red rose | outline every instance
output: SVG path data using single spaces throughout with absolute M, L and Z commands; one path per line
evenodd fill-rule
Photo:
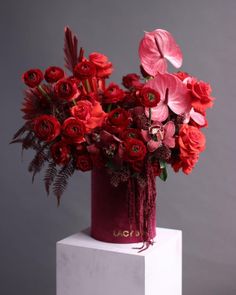
M 59 68 L 61 67 L 52 66 L 48 68 L 47 68 L 44 75 L 45 79 L 48 83 L 54 83 L 63 78 L 64 78 L 64 73 L 63 69 Z
M 190 77 L 188 73 L 180 71 L 178 71 L 178 72 L 173 74 L 176 76 L 182 81 L 186 78 Z
M 140 100 L 143 106 L 144 105 L 146 107 L 153 108 L 151 107 L 156 107 L 157 105 L 160 101 L 160 94 L 156 91 L 151 88 L 147 87 L 144 87 L 140 92 Z
M 42 82 L 43 78 L 43 74 L 41 70 L 39 69 L 31 69 L 29 70 L 23 74 L 22 78 L 25 84 L 30 87 L 33 88 L 37 86 Z
M 82 80 L 90 78 L 95 76 L 96 74 L 96 68 L 94 64 L 92 62 L 88 61 L 82 61 L 76 65 L 74 69 L 74 73 L 75 77 Z
M 84 138 L 85 131 L 85 127 L 84 123 L 80 120 L 73 117 L 68 117 L 64 122 L 62 126 L 62 130 L 63 138 L 66 142 L 71 143 L 80 143 L 86 140 Z
M 96 74 L 98 78 L 108 78 L 111 74 L 113 70 L 113 68 L 112 63 L 108 60 L 107 56 L 97 52 L 94 52 L 89 55 L 89 59 L 96 67 Z
M 55 163 L 59 165 L 65 165 L 69 162 L 70 158 L 70 153 L 71 151 L 69 146 L 65 143 L 61 141 L 52 145 L 50 149 L 51 153 L 51 155 Z
M 79 92 L 75 83 L 68 79 L 60 79 L 54 86 L 54 90 L 57 97 L 61 99 L 66 99 L 64 100 L 70 101 L 76 98 L 79 94 Z
M 106 126 L 108 130 L 108 131 L 116 133 L 118 133 L 127 128 L 129 124 L 130 120 L 130 116 L 128 112 L 125 110 L 121 108 L 116 108 L 118 109 L 115 109 L 109 113 L 106 121 Z
M 104 92 L 104 96 L 102 100 L 102 102 L 108 104 L 112 103 L 116 103 L 123 100 L 125 95 L 124 91 L 116 84 L 114 83 L 110 83 L 110 84 Z
M 84 172 L 88 171 L 92 169 L 92 161 L 89 154 L 81 154 L 83 155 L 78 155 L 76 159 L 76 168 Z
M 33 129 L 35 134 L 39 139 L 44 141 L 46 142 L 50 142 L 54 140 L 60 133 L 60 131 L 61 127 L 59 122 L 54 116 L 50 115 L 41 115 L 33 120 Z
M 91 116 L 91 112 L 93 107 L 91 102 L 85 100 L 81 100 L 77 102 L 77 104 L 70 109 L 71 115 L 78 119 L 87 121 Z
M 129 138 L 131 139 L 127 139 L 124 143 L 124 152 L 123 156 L 124 160 L 128 161 L 129 162 L 139 161 L 143 160 L 147 152 L 145 144 L 140 140 L 132 138 L 133 139 Z
M 128 74 L 125 76 L 123 76 L 122 83 L 127 89 L 135 88 L 139 88 L 143 86 L 143 85 L 140 81 L 140 76 L 134 73 L 130 73 L 132 74 Z
M 173 163 L 173 167 L 175 171 L 178 171 L 181 167 L 185 174 L 189 174 L 191 172 L 195 165 L 198 160 L 200 152 L 204 151 L 206 142 L 204 134 L 196 127 L 188 125 L 189 124 L 182 124 L 179 131 L 178 139 L 177 143 L 179 147 L 180 152 L 179 155 L 179 159 Z
M 210 84 L 206 83 L 202 81 L 191 80 L 191 81 L 187 83 L 187 88 L 191 91 L 192 97 L 192 105 L 195 110 L 201 113 L 203 113 L 207 110 L 206 109 L 213 106 L 213 100 L 214 100 L 211 96 L 211 88 Z

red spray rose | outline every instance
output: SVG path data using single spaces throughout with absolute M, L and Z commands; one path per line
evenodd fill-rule
M 51 151 L 51 155 L 55 163 L 59 165 L 65 165 L 69 162 L 70 158 L 70 149 L 69 144 L 68 146 L 65 142 L 59 141 L 61 142 L 57 142 L 51 146 L 50 151 Z
M 191 91 L 192 99 L 192 105 L 195 110 L 201 113 L 203 113 L 205 112 L 207 108 L 209 108 L 213 106 L 213 97 L 211 97 L 211 88 L 210 84 L 206 83 L 202 81 L 196 81 L 195 79 L 191 79 L 188 83 L 187 81 L 187 88 Z
M 50 142 L 54 140 L 60 133 L 60 131 L 61 127 L 59 122 L 54 116 L 50 115 L 41 115 L 33 120 L 33 129 L 35 133 L 35 134 L 39 139 L 44 141 L 46 142 Z
M 86 100 L 81 100 L 77 102 L 77 104 L 70 109 L 71 114 L 76 118 L 77 118 L 84 121 L 84 120 L 87 121 L 91 116 L 91 112 L 93 107 L 91 102 L 90 102 Z
M 160 94 L 158 92 L 151 88 L 147 87 L 143 88 L 142 89 L 140 92 L 140 100 L 143 106 L 150 108 L 154 107 L 158 106 L 157 105 L 160 101 Z
M 82 155 L 78 155 L 76 159 L 76 168 L 79 170 L 84 171 L 82 172 L 88 171 L 92 169 L 92 161 L 89 154 L 80 154 Z
M 178 141 L 177 143 L 179 147 L 180 152 L 179 156 L 179 160 L 175 161 L 172 165 L 175 171 L 177 172 L 178 170 L 182 168 L 182 169 L 185 174 L 189 174 L 191 172 L 195 165 L 198 160 L 200 152 L 204 151 L 205 147 L 205 142 L 206 142 L 204 134 L 196 127 L 188 125 L 189 124 L 182 124 L 179 131 Z
M 54 86 L 54 90 L 57 97 L 61 99 L 66 99 L 64 100 L 70 101 L 76 98 L 79 94 L 78 88 L 77 87 L 75 83 L 74 83 L 69 79 L 60 79 Z
M 98 78 L 108 78 L 111 74 L 113 70 L 113 68 L 112 63 L 108 60 L 107 56 L 97 52 L 94 52 L 89 55 L 89 59 L 96 67 L 96 74 Z
M 64 73 L 63 69 L 59 68 L 61 67 L 52 66 L 48 68 L 47 68 L 44 75 L 45 79 L 48 83 L 54 83 L 63 78 L 64 78 Z
M 68 117 L 64 122 L 62 126 L 62 132 L 63 138 L 66 142 L 71 143 L 80 143 L 86 140 L 84 138 L 85 131 L 85 127 L 84 123 L 80 120 L 73 117 Z
M 41 70 L 39 69 L 30 69 L 23 74 L 22 78 L 25 84 L 30 87 L 33 88 L 37 86 L 42 82 L 43 78 L 43 74 Z
M 82 61 L 76 65 L 74 69 L 74 73 L 75 77 L 82 80 L 94 77 L 96 74 L 96 68 L 94 64 L 92 62 L 88 61 Z
M 108 115 L 104 112 L 100 103 L 96 101 L 94 101 L 92 109 L 90 114 L 90 118 L 86 121 L 85 125 L 86 129 L 87 132 L 91 132 L 94 128 L 99 127 L 101 127 L 103 124 L 104 120 L 107 116 Z
M 143 86 L 143 85 L 140 81 L 140 76 L 134 73 L 130 73 L 125 76 L 123 76 L 122 83 L 127 89 L 135 88 L 139 88 Z
M 129 124 L 130 120 L 130 116 L 128 112 L 125 110 L 121 108 L 116 108 L 118 109 L 115 109 L 109 113 L 106 122 L 106 128 L 111 132 L 118 133 L 127 128 Z
M 182 81 L 187 78 L 191 76 L 188 74 L 188 73 L 180 71 L 177 72 L 173 74 L 176 76 Z
M 131 138 L 129 139 L 127 139 L 124 143 L 124 151 L 123 156 L 124 160 L 128 161 L 129 162 L 139 161 L 143 160 L 147 152 L 145 144 L 140 140 L 139 139 Z
M 104 93 L 104 98 L 103 96 L 102 102 L 108 104 L 112 103 L 116 103 L 123 100 L 125 95 L 124 91 L 116 84 L 114 83 L 110 83 L 110 84 L 107 88 Z

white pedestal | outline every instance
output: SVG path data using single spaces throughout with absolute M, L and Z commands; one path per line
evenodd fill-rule
M 100 242 L 94 239 L 89 236 L 89 230 L 86 230 L 62 240 L 57 243 L 57 295 L 182 295 L 182 232 L 177 230 L 157 228 L 157 235 L 155 239 L 155 244 L 139 254 L 137 249 L 131 249 L 143 244 L 117 244 Z

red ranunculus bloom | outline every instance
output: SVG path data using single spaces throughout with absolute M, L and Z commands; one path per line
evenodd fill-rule
M 83 171 L 83 172 L 91 170 L 93 165 L 92 166 L 92 161 L 89 154 L 80 154 L 82 155 L 78 155 L 76 159 L 76 168 L 79 170 Z
M 122 83 L 127 89 L 135 88 L 139 88 L 143 86 L 143 85 L 140 81 L 140 76 L 134 73 L 130 73 L 125 76 L 123 76 Z
M 33 120 L 33 129 L 35 134 L 39 139 L 44 141 L 46 142 L 50 142 L 54 140 L 60 133 L 60 131 L 61 127 L 59 122 L 54 116 L 50 115 L 41 115 Z
M 139 161 L 143 160 L 147 152 L 146 146 L 145 145 L 141 140 L 133 138 L 129 138 L 131 139 L 127 139 L 124 143 L 124 149 L 123 156 L 124 160 L 128 161 L 129 162 Z
M 143 106 L 150 108 L 154 107 L 158 106 L 157 105 L 160 101 L 160 94 L 156 91 L 151 88 L 147 87 L 144 87 L 140 92 L 140 100 Z
M 52 66 L 48 68 L 47 68 L 44 75 L 45 79 L 48 83 L 54 83 L 63 78 L 64 78 L 64 73 L 63 69 L 59 68 L 61 67 Z
M 69 162 L 71 154 L 70 155 L 71 151 L 69 145 L 62 141 L 58 142 L 56 142 L 56 143 L 52 145 L 50 149 L 52 158 L 56 164 L 61 165 L 65 165 Z
M 123 100 L 124 99 L 125 93 L 118 85 L 114 83 L 110 83 L 110 84 L 104 92 L 104 96 L 102 100 L 102 102 L 108 104 L 112 103 L 116 103 Z
M 81 120 L 86 121 L 91 117 L 91 112 L 93 107 L 91 102 L 90 102 L 86 100 L 79 100 L 76 105 L 71 108 L 70 111 L 72 116 Z
M 140 134 L 140 130 L 133 128 L 129 128 L 125 130 L 121 133 L 121 138 L 124 140 L 132 138 L 141 139 L 142 137 L 141 132 Z
M 96 74 L 96 67 L 92 62 L 88 61 L 82 61 L 76 65 L 74 69 L 74 73 L 75 77 L 82 80 L 90 78 L 95 76 Z
M 200 152 L 204 151 L 206 142 L 204 134 L 196 127 L 188 125 L 189 124 L 182 124 L 179 131 L 179 134 L 177 142 L 180 151 L 179 158 L 179 159 L 172 164 L 173 167 L 176 172 L 180 169 L 182 168 L 182 169 L 185 174 L 189 174 L 191 172 L 195 165 L 198 160 Z
M 43 78 L 43 74 L 41 70 L 39 69 L 30 69 L 23 74 L 22 78 L 25 84 L 30 87 L 33 88 L 37 86 L 42 82 Z
M 117 133 L 119 133 L 128 127 L 130 120 L 130 116 L 128 112 L 124 109 L 120 108 L 116 108 L 118 109 L 115 109 L 109 113 L 107 118 L 105 127 L 112 133 L 112 132 Z
M 191 91 L 192 99 L 192 105 L 195 110 L 201 113 L 203 113 L 205 112 L 207 108 L 209 108 L 213 106 L 213 97 L 211 97 L 211 88 L 210 84 L 206 83 L 202 81 L 197 81 L 193 79 L 189 82 L 187 82 L 187 88 Z
M 80 120 L 76 118 L 72 117 L 68 117 L 64 122 L 62 126 L 62 130 L 63 140 L 69 143 L 80 143 L 86 140 L 84 138 L 85 131 L 85 127 L 84 123 Z
M 94 52 L 89 55 L 89 59 L 96 67 L 96 74 L 98 78 L 108 78 L 111 74 L 113 70 L 113 68 L 112 63 L 108 60 L 107 56 L 97 52 Z
M 69 79 L 60 79 L 54 86 L 54 90 L 56 95 L 59 99 L 63 99 L 69 101 L 70 101 L 76 98 L 79 94 L 78 88 L 77 87 L 75 83 L 74 83 Z

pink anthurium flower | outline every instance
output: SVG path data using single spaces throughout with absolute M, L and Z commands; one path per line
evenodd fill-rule
M 145 108 L 145 113 L 148 118 L 151 114 L 151 118 L 153 121 L 157 121 L 161 122 L 165 121 L 168 117 L 169 113 L 169 107 L 175 114 L 180 115 L 190 112 L 191 106 L 191 98 L 188 90 L 185 84 L 179 79 L 175 76 L 171 74 L 164 74 L 158 73 L 154 78 L 148 81 L 144 87 L 148 87 L 152 88 L 160 94 L 160 101 L 156 107 L 151 108 L 151 112 L 149 108 Z
M 141 133 L 144 139 L 147 143 L 147 147 L 150 152 L 153 152 L 159 147 L 163 144 L 168 147 L 170 148 L 174 148 L 175 144 L 175 140 L 174 136 L 175 132 L 175 126 L 173 122 L 169 121 L 164 125 L 160 122 L 156 121 L 152 123 L 151 127 L 149 127 L 149 130 L 141 130 Z
M 181 67 L 183 58 L 182 53 L 180 48 L 177 44 L 173 37 L 167 30 L 157 29 L 151 32 L 145 32 L 145 35 L 141 41 L 139 47 L 139 53 L 141 64 L 144 69 L 149 75 L 154 76 L 159 72 L 164 74 L 167 70 L 167 60 L 172 63 L 173 67 L 179 68 Z

